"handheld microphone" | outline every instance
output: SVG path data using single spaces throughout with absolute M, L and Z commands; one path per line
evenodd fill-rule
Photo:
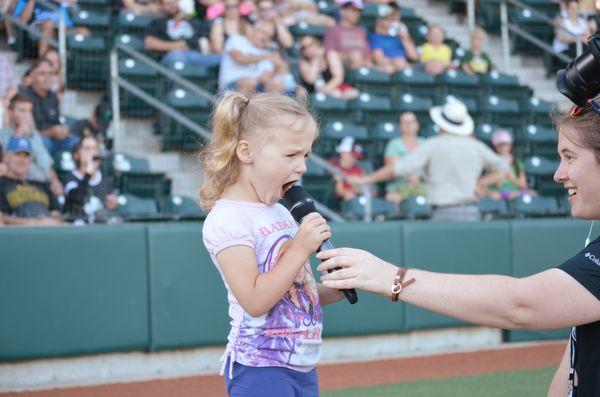
M 283 199 L 289 207 L 292 215 L 296 222 L 299 224 L 306 215 L 313 212 L 317 212 L 313 199 L 308 194 L 302 187 L 299 182 L 295 182 L 285 193 Z M 351 304 L 355 304 L 359 300 L 355 289 L 344 289 L 341 290 L 346 298 Z M 317 252 L 324 250 L 333 249 L 334 247 L 330 240 L 326 239 L 317 250 Z M 328 272 L 332 272 L 338 269 L 329 269 Z

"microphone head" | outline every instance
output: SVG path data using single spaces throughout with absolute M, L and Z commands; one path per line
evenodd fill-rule
M 312 212 L 317 212 L 316 207 L 313 200 L 303 188 L 299 182 L 295 182 L 285 193 L 283 199 L 290 209 L 290 211 L 296 222 L 300 223 L 303 217 Z

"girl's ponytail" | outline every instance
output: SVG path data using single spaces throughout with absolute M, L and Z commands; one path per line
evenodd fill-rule
M 223 192 L 225 188 L 234 183 L 238 175 L 238 163 L 236 159 L 236 149 L 240 133 L 240 121 L 241 115 L 248 103 L 248 97 L 238 92 L 230 92 L 220 99 L 213 112 L 212 119 L 213 136 L 199 155 L 203 168 L 203 181 L 200 191 L 200 202 L 204 210 L 208 211 L 213 207 L 214 203 Z

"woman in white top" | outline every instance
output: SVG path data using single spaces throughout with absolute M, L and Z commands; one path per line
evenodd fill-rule
M 583 44 L 587 45 L 587 37 L 592 34 L 591 28 L 580 12 L 578 1 L 574 0 L 567 1 L 566 9 L 566 13 L 557 19 L 557 25 L 562 28 L 564 29 L 555 29 L 555 37 L 553 43 L 553 50 L 560 53 L 568 51 L 573 47 L 577 41 L 577 37 L 580 37 Z M 566 29 L 571 35 L 562 30 Z M 574 50 L 572 55 L 575 55 Z

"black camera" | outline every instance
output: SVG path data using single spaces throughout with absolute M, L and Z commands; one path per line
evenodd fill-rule
M 600 33 L 596 33 L 588 38 L 588 49 L 572 61 L 563 69 L 558 72 L 556 79 L 556 85 L 559 92 L 569 98 L 572 102 L 580 107 L 585 107 L 588 100 L 596 97 L 600 92 Z

